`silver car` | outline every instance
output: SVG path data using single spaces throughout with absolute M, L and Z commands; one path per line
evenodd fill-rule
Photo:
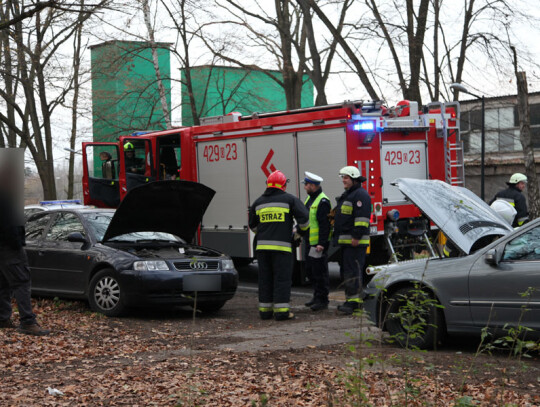
M 405 195 L 419 207 L 445 234 L 453 245 L 461 252 L 461 256 L 453 258 L 430 258 L 381 267 L 367 287 L 364 307 L 373 322 L 390 333 L 402 346 L 425 348 L 431 348 L 447 334 L 479 334 L 486 327 L 495 333 L 507 331 L 510 327 L 535 330 L 526 334 L 538 336 L 535 331 L 540 331 L 540 232 L 540 219 L 533 221 L 513 231 L 507 222 L 476 196 L 464 188 L 454 187 L 439 181 L 399 179 L 395 183 Z

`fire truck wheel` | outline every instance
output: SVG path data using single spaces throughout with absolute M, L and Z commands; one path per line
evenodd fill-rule
M 386 312 L 384 316 L 386 318 L 385 325 L 391 337 L 395 340 L 403 347 L 414 349 L 431 349 L 442 339 L 444 332 L 444 317 L 440 308 L 436 307 L 436 299 L 434 299 L 432 294 L 420 288 L 406 287 L 398 290 L 391 294 L 387 301 Z
M 213 313 L 218 311 L 225 305 L 226 301 L 213 301 L 209 302 L 206 302 L 198 304 L 197 305 L 197 309 L 204 312 Z
M 112 269 L 103 269 L 96 274 L 91 280 L 90 282 L 88 298 L 90 306 L 93 311 L 98 312 L 110 317 L 116 317 L 125 313 L 126 309 L 125 305 L 122 302 L 122 288 Z

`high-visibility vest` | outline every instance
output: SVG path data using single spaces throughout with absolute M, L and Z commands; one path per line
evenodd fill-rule
M 329 200 L 327 196 L 322 191 L 315 199 L 309 209 L 309 241 L 310 245 L 314 245 L 318 243 L 322 244 L 326 242 L 319 242 L 319 225 L 317 219 L 317 212 L 318 206 L 321 200 L 321 199 L 325 198 Z M 310 197 L 308 196 L 303 204 L 306 205 Z

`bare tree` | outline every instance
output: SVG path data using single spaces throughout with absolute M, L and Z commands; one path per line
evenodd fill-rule
M 333 59 L 336 53 L 336 47 L 339 39 L 334 35 L 328 42 L 325 50 L 321 51 L 317 45 L 319 36 L 318 36 L 314 27 L 311 4 L 306 0 L 297 0 L 302 10 L 304 17 L 304 21 L 310 53 L 310 58 L 307 59 L 305 69 L 309 74 L 317 93 L 315 105 L 327 105 L 326 86 L 331 70 Z M 346 37 L 342 34 L 344 27 L 345 17 L 354 0 L 344 0 L 342 4 L 338 22 L 335 28 L 340 37 Z M 321 57 L 322 52 L 326 52 L 327 56 L 324 66 Z
M 68 178 L 68 182 L 67 199 L 73 199 L 74 189 L 74 175 L 75 157 L 74 153 L 76 146 L 78 128 L 79 106 L 79 100 L 81 76 L 81 62 L 82 42 L 83 26 L 84 22 L 83 18 L 84 14 L 80 13 L 79 16 L 79 24 L 74 35 L 73 58 L 73 97 L 71 109 L 71 131 L 69 145 L 72 152 L 69 157 Z M 84 9 L 85 0 L 81 0 L 81 11 L 85 10 Z
M 159 66 L 158 51 L 157 53 L 158 46 L 155 40 L 155 31 L 151 21 L 150 9 L 148 0 L 140 0 L 144 17 L 145 24 L 148 32 L 148 37 L 151 49 L 154 68 L 156 75 L 157 83 L 163 114 L 167 129 L 172 128 L 168 104 L 167 101 L 165 89 L 162 78 L 162 74 Z
M 202 33 L 200 37 L 211 51 L 219 58 L 242 68 L 262 72 L 278 84 L 284 90 L 287 109 L 295 109 L 301 107 L 301 98 L 304 79 L 306 60 L 306 42 L 307 38 L 302 14 L 294 2 L 290 0 L 275 0 L 270 14 L 270 9 L 257 2 L 250 2 L 248 7 L 237 1 L 231 0 L 226 0 L 227 6 L 217 1 L 216 5 L 224 10 L 233 19 L 212 22 L 205 27 L 227 24 L 251 39 L 253 48 L 263 49 L 275 62 L 281 75 L 276 74 L 263 66 L 244 62 L 245 58 L 234 57 L 231 52 L 231 44 L 230 39 L 220 41 L 209 34 Z M 267 31 L 258 27 L 261 22 Z M 230 31 L 226 35 L 231 36 Z
M 523 150 L 524 162 L 528 183 L 528 191 L 529 213 L 531 220 L 540 216 L 540 193 L 538 185 L 538 179 L 535 164 L 533 144 L 530 129 L 530 111 L 528 99 L 528 89 L 526 73 L 518 70 L 517 51 L 513 46 L 512 49 L 514 57 L 513 65 L 517 81 L 517 100 L 520 129 L 520 140 Z
M 43 9 L 29 17 L 21 18 L 23 3 L 19 0 L 7 0 L 0 5 L 1 13 L 16 22 L 7 29 L 7 36 L 2 38 L 1 50 L 4 64 L 0 67 L 2 78 L 9 78 L 5 86 L 0 86 L 0 97 L 6 109 L 0 113 L 0 122 L 8 134 L 14 134 L 22 140 L 21 144 L 28 148 L 32 156 L 42 183 L 44 199 L 56 199 L 53 147 L 54 139 L 52 124 L 52 118 L 55 111 L 64 101 L 73 88 L 73 76 L 60 60 L 60 49 L 76 32 L 81 23 L 90 18 L 95 11 L 106 4 L 108 0 L 103 0 L 91 6 L 78 6 L 78 12 L 73 12 L 67 1 L 65 8 L 59 7 Z

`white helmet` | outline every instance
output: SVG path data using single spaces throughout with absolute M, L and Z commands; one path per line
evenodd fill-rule
M 517 212 L 515 208 L 507 201 L 502 199 L 497 199 L 489 206 L 505 220 L 511 225 L 512 225 Z
M 340 177 L 341 176 L 346 175 L 353 179 L 356 179 L 360 177 L 360 172 L 358 168 L 354 166 L 345 166 L 347 167 L 343 167 L 339 172 Z
M 520 173 L 514 173 L 510 178 L 507 184 L 516 184 L 520 182 L 527 182 L 527 178 L 524 174 Z

